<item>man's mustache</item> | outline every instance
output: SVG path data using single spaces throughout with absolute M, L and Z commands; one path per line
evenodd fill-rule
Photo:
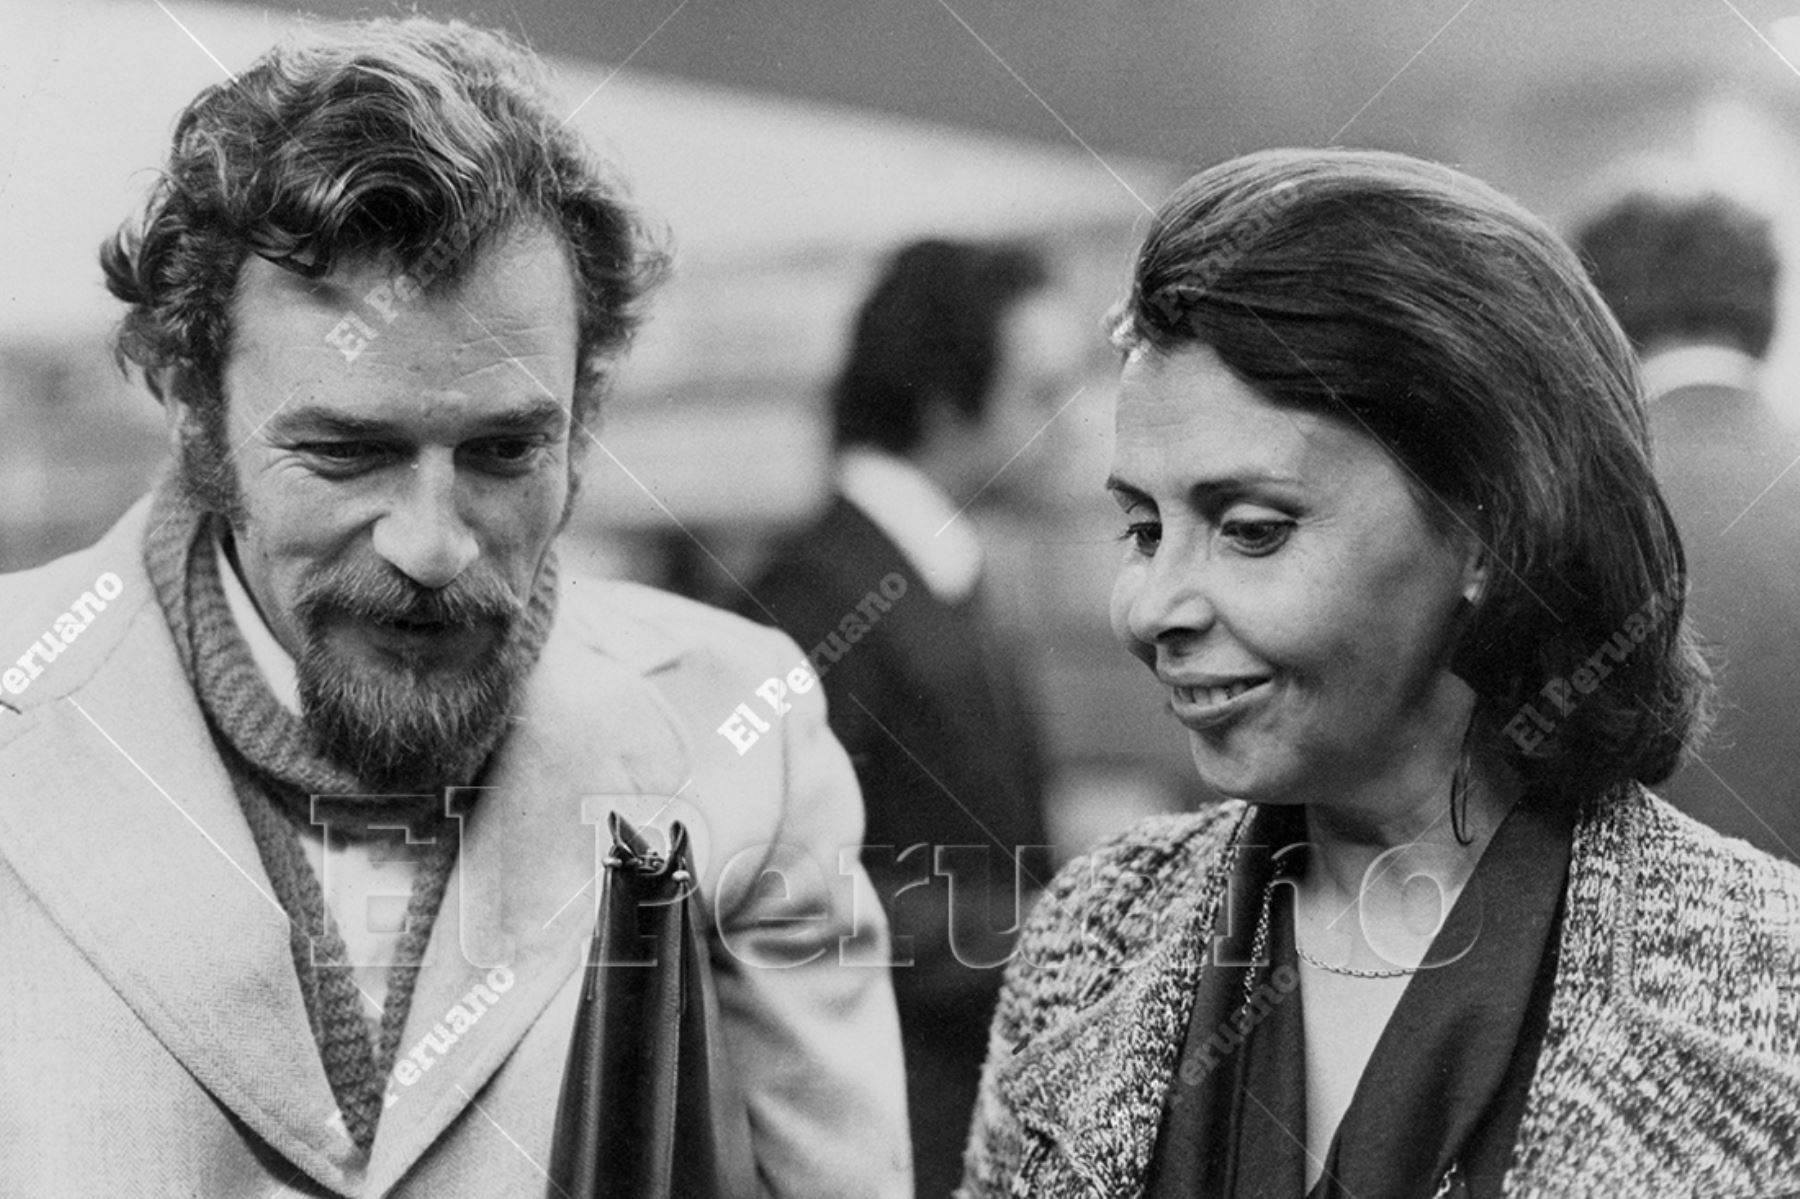
M 465 626 L 492 622 L 506 628 L 521 615 L 524 605 L 499 579 L 491 575 L 464 575 L 441 588 L 426 588 L 397 571 L 371 566 L 344 565 L 328 568 L 306 584 L 296 607 L 303 624 L 312 627 L 325 618 L 340 617 L 384 622 L 401 621 Z

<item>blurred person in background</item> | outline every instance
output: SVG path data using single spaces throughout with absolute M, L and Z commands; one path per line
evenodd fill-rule
M 895 931 L 894 976 L 907 1064 L 917 1195 L 943 1197 L 956 1185 L 993 1002 L 1025 897 L 1046 878 L 1045 759 L 1016 644 L 983 601 L 982 550 L 966 509 L 1003 493 L 1034 439 L 1082 381 L 1084 331 L 1054 287 L 1041 255 L 1021 245 L 923 240 L 893 253 L 855 320 L 851 342 L 830 396 L 836 464 L 834 497 L 816 521 L 782 540 L 741 610 L 774 621 L 810 651 L 828 697 L 830 723 L 855 763 L 869 815 L 865 862 Z
M 565 124 L 534 58 L 499 34 L 418 19 L 334 27 L 277 50 L 193 100 L 177 121 L 168 167 L 141 214 L 101 251 L 109 288 L 128 306 L 118 345 L 165 407 L 175 460 L 165 480 L 92 548 L 0 582 L 0 950 L 10 967 L 0 1020 L 0 1191 L 38 1196 L 167 1195 L 517 1196 L 542 1193 L 602 862 L 605 807 L 652 828 L 675 815 L 691 830 L 718 976 L 722 1040 L 767 1194 L 895 1196 L 909 1193 L 898 1027 L 885 974 L 839 964 L 841 940 L 882 942 L 880 913 L 855 913 L 857 879 L 839 863 L 863 832 L 855 777 L 816 696 L 797 696 L 779 734 L 746 759 L 713 735 L 719 715 L 800 656 L 788 639 L 723 612 L 634 585 L 558 576 L 555 546 L 577 491 L 588 423 L 662 261 L 620 192 Z
M 1378 151 L 1283 150 L 1236 158 L 1189 179 L 1157 212 L 1115 337 L 1124 355 L 1112 479 L 1125 536 L 1111 610 L 1115 631 L 1161 686 L 1202 778 L 1228 801 L 1145 822 L 1062 870 L 1033 911 L 999 1001 L 968 1159 L 964 1196 L 1308 1196 L 1313 1199 L 1520 1195 L 1790 1195 L 1800 1191 L 1800 868 L 1701 826 L 1650 792 L 1673 772 L 1711 687 L 1684 620 L 1685 575 L 1679 533 L 1655 483 L 1632 350 L 1566 244 L 1512 200 L 1450 168 Z
M 1775 330 L 1780 269 L 1770 220 L 1728 195 L 1695 187 L 1634 188 L 1582 223 L 1573 239 L 1594 280 L 1640 356 L 1650 416 L 1657 474 L 1682 532 L 1692 586 L 1691 617 L 1714 666 L 1721 694 L 1715 729 L 1660 793 L 1713 827 L 1793 860 L 1800 860 L 1800 470 L 1800 434 L 1763 392 L 1761 368 Z

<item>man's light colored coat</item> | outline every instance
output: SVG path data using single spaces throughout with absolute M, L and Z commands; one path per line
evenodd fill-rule
M 30 572 L 0 578 L 0 670 L 59 622 L 110 571 L 123 587 L 20 692 L 0 698 L 0 1196 L 543 1196 L 553 1117 L 575 1012 L 609 807 L 661 828 L 677 817 L 691 828 L 714 929 L 729 1053 L 749 1101 L 758 1166 L 769 1192 L 796 1196 L 910 1195 L 898 1033 L 887 975 L 885 961 L 885 928 L 856 860 L 863 819 L 850 765 L 826 729 L 819 690 L 793 695 L 778 732 L 741 754 L 715 730 L 766 679 L 804 660 L 787 639 L 714 610 L 634 585 L 567 580 L 554 630 L 465 828 L 464 845 L 418 981 L 400 1053 L 409 1054 L 497 966 L 513 983 L 406 1087 L 394 1082 L 366 1168 L 338 1117 L 291 963 L 289 932 L 139 559 L 144 503 L 94 547 Z

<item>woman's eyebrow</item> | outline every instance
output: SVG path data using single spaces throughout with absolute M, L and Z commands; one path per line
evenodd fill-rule
M 1116 474 L 1110 474 L 1103 485 L 1105 490 L 1127 500 L 1134 502 L 1149 502 L 1149 495 L 1140 488 L 1125 481 Z
M 1196 481 L 1187 487 L 1186 493 L 1193 502 L 1201 504 L 1234 498 L 1262 487 L 1270 486 L 1297 487 L 1304 486 L 1304 481 L 1296 477 L 1276 472 L 1258 472 L 1245 473 L 1222 478 Z M 1150 502 L 1149 494 L 1139 487 L 1113 474 L 1106 480 L 1105 489 L 1124 498 L 1136 501 Z

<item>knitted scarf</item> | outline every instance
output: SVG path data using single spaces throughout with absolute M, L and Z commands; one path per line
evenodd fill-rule
M 213 549 L 220 522 L 197 508 L 173 475 L 157 489 L 142 547 L 143 559 L 189 680 L 201 703 L 277 898 L 291 921 L 291 950 L 311 1029 L 347 1130 L 364 1154 L 370 1150 L 382 1109 L 384 1085 L 397 1053 L 421 960 L 457 856 L 459 821 L 446 816 L 445 794 L 368 798 L 371 789 L 322 754 L 301 719 L 282 706 L 265 681 L 230 611 Z M 431 841 L 417 871 L 379 1022 L 364 1014 L 370 1005 L 356 986 L 348 952 L 302 844 L 302 829 L 314 833 L 314 797 L 338 797 L 330 832 L 355 835 L 372 823 L 408 826 L 415 840 Z M 523 619 L 530 660 L 541 650 L 554 614 L 556 565 L 553 552 L 545 561 Z M 444 779 L 442 787 L 466 786 L 475 779 Z M 497 730 L 481 757 L 484 761 L 501 737 Z

